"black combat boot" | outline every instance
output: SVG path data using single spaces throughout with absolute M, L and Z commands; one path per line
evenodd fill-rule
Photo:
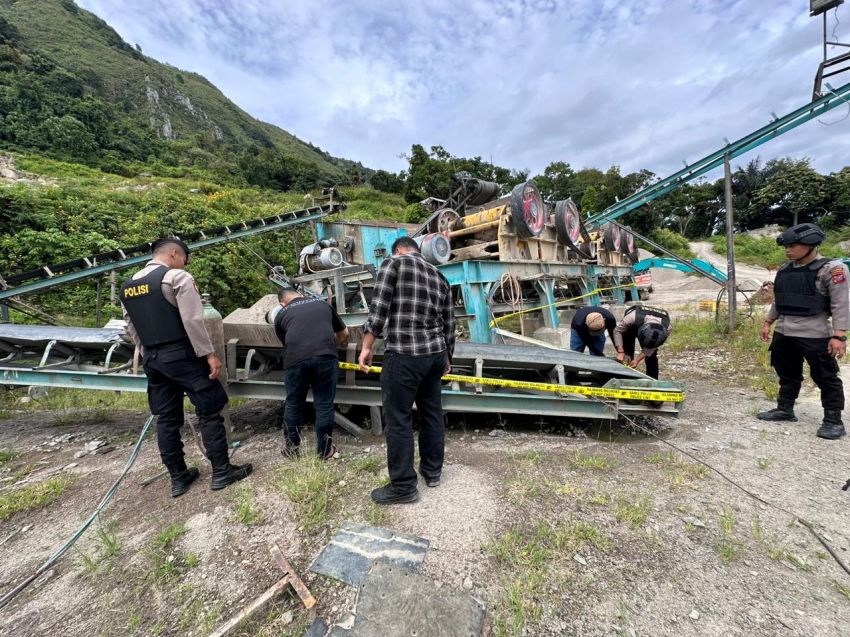
M 210 490 L 219 490 L 224 488 L 233 483 L 248 477 L 252 471 L 252 464 L 248 463 L 244 465 L 234 465 L 230 464 L 228 456 L 226 455 L 220 458 L 211 459 L 213 469 Z
M 841 418 L 841 410 L 829 410 L 825 409 L 823 422 L 817 432 L 817 436 L 821 438 L 832 440 L 838 439 L 845 435 L 845 428 Z
M 171 497 L 178 497 L 188 491 L 191 485 L 199 476 L 199 471 L 196 467 L 186 468 L 184 464 L 184 470 L 179 472 L 170 472 L 171 476 Z
M 795 400 L 779 397 L 776 408 L 766 411 L 758 413 L 757 418 L 761 420 L 770 421 L 788 421 L 795 422 L 799 420 L 794 413 L 793 409 Z

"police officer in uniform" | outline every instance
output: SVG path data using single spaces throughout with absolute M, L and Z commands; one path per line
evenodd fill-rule
M 659 376 L 659 365 L 657 350 L 667 339 L 672 330 L 672 326 L 669 315 L 665 310 L 650 307 L 638 306 L 632 306 L 625 313 L 623 318 L 615 327 L 613 333 L 613 340 L 617 352 L 616 357 L 617 362 L 623 362 L 628 355 L 631 359 L 630 366 L 636 368 L 641 362 L 645 361 L 647 375 L 657 380 Z M 641 353 L 635 357 L 635 340 L 641 345 Z
M 774 284 L 774 300 L 761 332 L 762 341 L 770 342 L 771 363 L 779 377 L 779 394 L 776 408 L 757 414 L 758 419 L 772 421 L 798 421 L 793 409 L 803 381 L 803 360 L 808 362 L 812 379 L 820 389 L 824 418 L 816 435 L 826 439 L 836 439 L 846 434 L 840 413 L 844 407 L 843 385 L 839 375 L 838 361 L 846 352 L 846 335 L 850 322 L 850 296 L 848 292 L 848 268 L 839 260 L 819 257 L 818 248 L 825 238 L 825 234 L 816 224 L 804 223 L 789 228 L 777 237 L 777 244 L 784 247 L 788 262 L 778 270 Z M 770 329 L 776 323 L 771 341 Z
M 128 332 L 135 344 L 142 347 L 143 364 L 148 381 L 148 396 L 151 412 L 158 416 L 157 437 L 161 458 L 171 477 L 171 493 L 173 497 L 183 495 L 199 475 L 198 469 L 186 467 L 180 430 L 184 423 L 183 398 L 186 394 L 195 407 L 203 442 L 212 467 L 211 490 L 221 489 L 248 476 L 252 470 L 251 463 L 239 466 L 230 464 L 222 410 L 229 400 L 218 378 L 222 366 L 204 326 L 202 302 L 193 278 L 184 269 L 189 260 L 189 248 L 179 239 L 163 238 L 153 243 L 153 259 L 122 286 L 120 295 Z

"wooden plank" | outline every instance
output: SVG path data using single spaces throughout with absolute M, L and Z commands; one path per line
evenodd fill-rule
M 311 609 L 317 602 L 306 586 L 286 559 L 279 548 L 276 544 L 271 544 L 270 549 L 272 557 L 285 574 L 290 583 L 302 601 L 306 609 Z
M 287 576 L 278 581 L 271 587 L 264 592 L 252 602 L 215 631 L 208 636 L 211 637 L 226 637 L 234 633 L 237 628 L 244 622 L 249 620 L 259 612 L 263 610 L 272 600 L 285 591 L 290 584 L 289 576 Z

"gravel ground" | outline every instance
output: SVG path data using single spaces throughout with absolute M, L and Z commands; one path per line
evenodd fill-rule
M 367 495 L 386 469 L 381 439 L 340 437 L 343 458 L 333 465 L 327 517 L 317 529 L 306 530 L 300 509 L 275 485 L 295 467 L 279 457 L 276 407 L 250 403 L 233 412 L 238 432 L 248 440 L 236 460 L 255 462 L 256 471 L 249 481 L 252 503 L 266 518 L 257 525 L 244 525 L 233 517 L 242 491 L 209 492 L 209 468 L 201 461 L 202 481 L 178 501 L 168 497 L 164 480 L 143 489 L 140 482 L 160 470 L 153 439 L 146 442 L 136 466 L 103 517 L 105 526 L 111 521 L 121 547 L 92 570 L 80 555 L 97 556 L 103 549 L 94 529 L 44 577 L 7 607 L 0 617 L 1 635 L 203 635 L 273 583 L 279 575 L 268 557 L 267 542 L 276 541 L 318 598 L 318 614 L 331 621 L 344 620 L 353 609 L 354 592 L 345 586 L 307 573 L 309 564 L 343 519 L 367 522 L 428 538 L 432 543 L 422 569 L 437 583 L 474 595 L 488 608 L 487 635 L 842 635 L 850 624 L 850 578 L 792 515 L 754 501 L 722 479 L 669 449 L 664 440 L 702 459 L 767 500 L 811 522 L 845 560 L 850 549 L 849 494 L 839 489 L 850 476 L 847 440 L 823 441 L 814 436 L 821 414 L 815 389 L 807 384 L 799 408 L 800 423 L 762 423 L 753 415 L 769 403 L 750 389 L 730 385 L 732 361 L 718 351 L 708 367 L 702 354 L 685 352 L 662 360 L 662 373 L 686 382 L 688 398 L 680 419 L 654 423 L 660 439 L 617 428 L 560 428 L 549 423 L 493 431 L 485 425 L 456 423 L 447 436 L 447 463 L 441 486 L 423 490 L 420 503 L 375 511 Z M 4 591 L 33 570 L 77 527 L 121 469 L 144 414 L 116 413 L 110 422 L 57 426 L 51 412 L 22 412 L 0 422 L 0 449 L 14 449 L 20 454 L 1 469 L 5 478 L 35 465 L 25 480 L 34 485 L 54 471 L 75 477 L 58 500 L 42 508 L 18 513 L 0 522 L 0 586 Z M 301 634 L 309 616 L 286 598 L 260 623 L 241 634 Z M 599 534 L 596 540 L 566 540 L 534 562 L 535 538 L 544 530 L 580 525 Z M 154 536 L 173 523 L 185 529 L 165 550 L 177 567 L 165 580 L 152 573 Z M 74 458 L 88 441 L 104 439 L 116 450 Z M 514 551 L 515 562 L 496 555 L 496 544 Z M 629 517 L 630 505 L 645 504 L 643 519 Z

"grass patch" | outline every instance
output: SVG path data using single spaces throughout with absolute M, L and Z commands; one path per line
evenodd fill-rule
M 768 469 L 774 462 L 774 458 L 770 457 L 766 458 L 757 458 L 756 465 L 759 469 L 764 470 Z
M 724 537 L 717 543 L 716 548 L 722 563 L 728 564 L 736 560 L 740 554 L 742 549 L 742 546 L 740 542 L 734 538 Z
M 838 581 L 833 580 L 833 584 L 836 590 L 850 602 L 850 587 Z
M 743 548 L 742 543 L 735 537 L 734 532 L 738 522 L 733 510 L 726 505 L 719 517 L 720 527 L 722 535 L 715 547 L 722 563 L 728 564 L 737 559 Z M 754 533 L 761 534 L 760 521 L 754 528 Z
M 184 524 L 175 522 L 170 524 L 158 532 L 151 541 L 148 548 L 148 556 L 151 569 L 145 576 L 145 580 L 151 580 L 161 582 L 172 578 L 191 567 L 187 562 L 187 556 L 180 553 L 174 545 L 176 540 L 187 532 Z
M 0 449 L 0 466 L 7 464 L 13 460 L 18 457 L 18 452 L 8 449 Z
M 709 471 L 707 467 L 701 464 L 690 462 L 682 454 L 676 454 L 672 449 L 665 454 L 659 451 L 652 453 L 644 459 L 648 462 L 661 468 L 669 478 L 671 489 L 686 486 L 696 488 L 694 482 L 699 479 L 703 479 L 707 476 Z
M 117 534 L 117 522 L 113 520 L 104 525 L 98 519 L 99 525 L 95 537 L 97 552 L 92 555 L 86 553 L 80 552 L 80 557 L 86 572 L 92 574 L 98 571 L 102 563 L 112 557 L 116 556 L 120 551 L 120 541 Z
M 252 486 L 248 484 L 242 484 L 235 491 L 236 500 L 234 504 L 233 514 L 236 521 L 247 526 L 257 526 L 263 524 L 266 518 L 265 512 L 257 506 Z
M 116 414 L 114 409 L 103 407 L 102 408 L 84 409 L 71 409 L 62 411 L 54 418 L 53 423 L 56 426 L 73 426 L 95 424 L 112 421 Z
M 382 460 L 374 455 L 361 458 L 357 458 L 350 463 L 351 468 L 360 473 L 369 473 L 374 474 L 378 472 L 382 465 Z
M 622 496 L 618 498 L 615 508 L 615 516 L 618 521 L 627 523 L 631 527 L 635 529 L 643 526 L 646 521 L 651 510 L 652 500 L 648 494 L 644 494 L 634 498 L 627 498 Z
M 676 320 L 675 327 L 666 345 L 670 352 L 696 351 L 729 352 L 729 361 L 722 361 L 717 371 L 737 384 L 743 381 L 753 388 L 763 392 L 768 399 L 775 399 L 778 393 L 778 385 L 775 373 L 770 365 L 767 344 L 760 340 L 761 321 L 756 316 L 754 321 L 743 321 L 739 323 L 731 337 L 726 333 L 726 323 L 717 323 L 713 318 L 683 317 Z
M 73 480 L 69 475 L 59 475 L 33 485 L 26 486 L 4 495 L 0 496 L 0 521 L 4 520 L 19 512 L 43 508 L 58 499 L 65 489 Z
M 582 450 L 578 449 L 569 457 L 569 463 L 574 467 L 594 470 L 609 471 L 615 467 L 616 463 L 614 459 L 599 455 L 585 454 Z
M 568 520 L 553 525 L 547 522 L 542 522 L 533 527 L 510 529 L 499 538 L 483 546 L 483 550 L 490 554 L 504 573 L 502 593 L 496 604 L 494 615 L 495 633 L 501 635 L 535 634 L 544 610 L 550 603 L 563 578 L 562 570 L 565 563 L 570 563 L 577 551 L 590 547 L 600 551 L 610 549 L 611 541 L 598 528 L 585 522 Z
M 541 462 L 545 457 L 544 452 L 537 450 L 530 450 L 518 454 L 518 458 L 522 463 L 527 465 L 534 466 Z
M 370 502 L 365 516 L 367 523 L 373 526 L 380 527 L 385 524 L 388 518 L 388 512 L 387 507 L 378 505 L 372 502 Z
M 337 485 L 339 478 L 339 470 L 335 463 L 324 462 L 311 454 L 300 458 L 295 462 L 283 464 L 273 476 L 272 483 L 275 488 L 286 496 L 293 504 L 296 510 L 299 522 L 306 533 L 311 533 L 327 523 L 330 515 L 337 505 L 337 500 L 344 495 Z
M 97 422 L 92 419 L 95 415 L 102 416 L 107 420 L 114 416 L 114 410 L 132 410 L 148 412 L 147 395 L 143 392 L 130 392 L 96 391 L 72 389 L 50 389 L 44 398 L 21 404 L 16 403 L 18 397 L 26 395 L 26 388 L 0 393 L 0 408 L 14 408 L 23 411 L 62 411 L 55 424 L 66 425 L 81 424 L 80 418 L 84 418 L 84 422 Z M 94 412 L 90 418 L 86 413 L 90 411 Z

